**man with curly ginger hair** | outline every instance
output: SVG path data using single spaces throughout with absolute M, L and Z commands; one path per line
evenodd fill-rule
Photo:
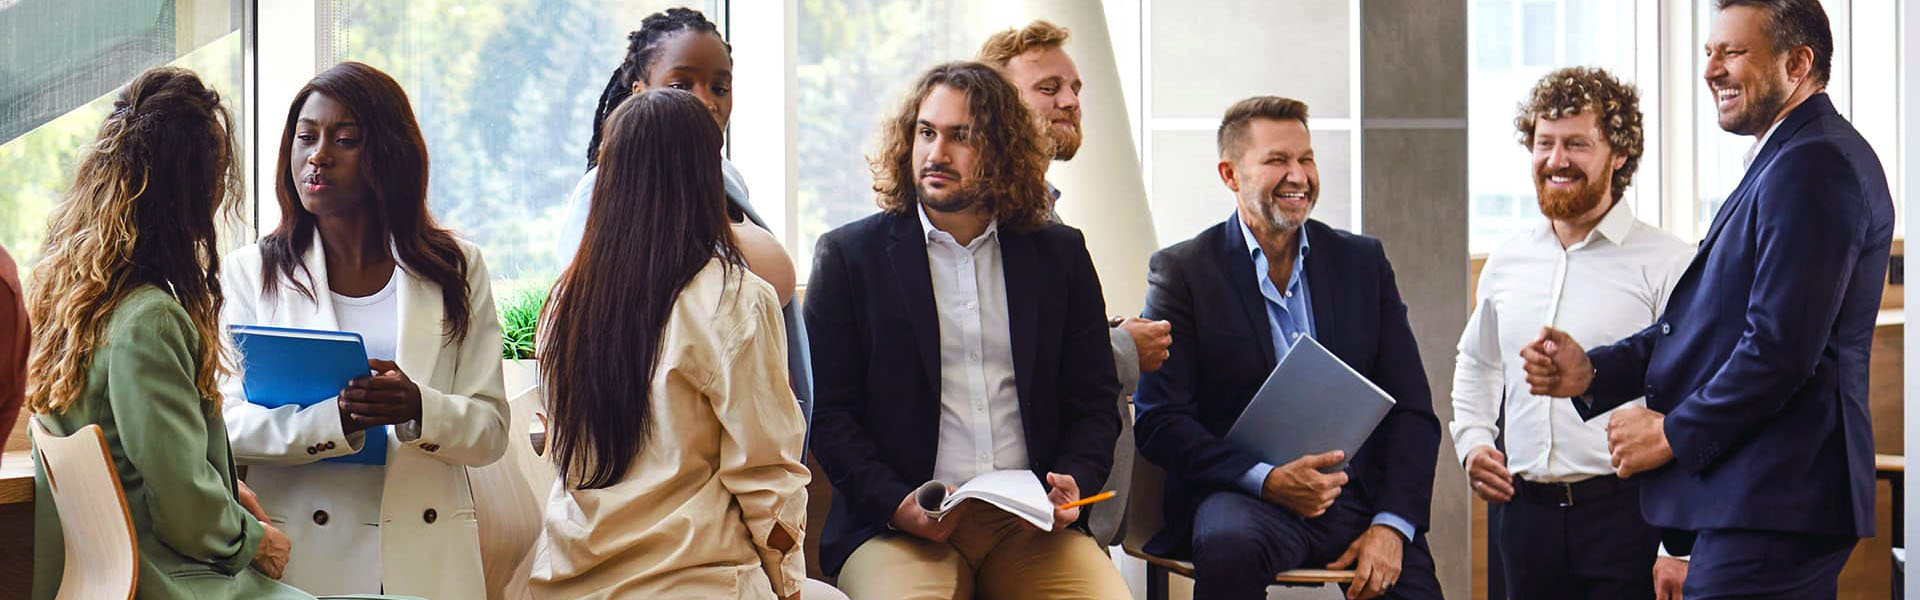
M 1016 88 L 997 69 L 975 61 L 940 64 L 924 74 L 897 113 L 886 121 L 872 166 L 880 212 L 820 237 L 804 309 L 816 363 L 815 454 L 834 488 L 833 504 L 821 540 L 821 566 L 853 600 L 911 598 L 1121 598 L 1131 596 L 1117 571 L 1087 530 L 1081 507 L 1059 507 L 1103 487 L 1120 424 L 1112 401 L 1119 389 L 1110 353 L 1102 291 L 1081 233 L 1050 218 L 1051 202 L 1044 180 L 1049 150 Z M 989 505 L 967 501 L 940 519 L 929 515 L 927 497 L 993 472 L 1011 472 L 1048 496 L 1050 528 Z
M 1489 503 L 1490 535 L 1497 541 L 1507 592 L 1517 600 L 1541 598 L 1655 598 L 1654 565 L 1660 533 L 1642 518 L 1636 481 L 1616 477 L 1608 454 L 1604 420 L 1585 421 L 1571 404 L 1529 394 L 1518 352 L 1546 326 L 1559 327 L 1584 343 L 1617 339 L 1654 323 L 1692 254 L 1690 245 L 1636 218 L 1623 197 L 1643 154 L 1642 116 L 1636 89 L 1598 68 L 1575 67 L 1556 70 L 1539 79 L 1514 120 L 1521 145 L 1531 150 L 1533 179 L 1543 220 L 1490 253 L 1478 284 L 1476 306 L 1459 342 L 1454 376 L 1452 433 L 1475 495 Z M 1504 409 L 1505 452 L 1495 446 Z M 1663 567 L 1685 569 L 1676 559 L 1664 559 Z

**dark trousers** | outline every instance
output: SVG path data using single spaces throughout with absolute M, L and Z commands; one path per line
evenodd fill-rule
M 1306 520 L 1283 508 L 1242 492 L 1222 491 L 1204 498 L 1196 511 L 1193 534 L 1195 577 L 1194 597 L 1210 600 L 1263 599 L 1277 572 L 1297 568 L 1320 568 L 1337 559 L 1370 524 L 1373 512 L 1357 505 L 1350 494 L 1341 496 L 1323 516 Z M 1401 575 L 1385 598 L 1432 600 L 1443 598 L 1423 534 L 1403 547 Z
M 1836 598 L 1837 579 L 1858 538 L 1747 530 L 1704 530 L 1699 533 L 1694 545 L 1683 593 L 1688 600 L 1751 599 L 1811 600 Z
M 1560 599 L 1625 600 L 1654 598 L 1652 568 L 1660 539 L 1658 529 L 1647 524 L 1641 514 L 1638 486 L 1619 489 L 1607 495 L 1577 500 L 1566 508 L 1546 499 L 1516 497 L 1510 502 L 1490 505 L 1489 524 L 1498 542 L 1508 598 L 1512 600 Z

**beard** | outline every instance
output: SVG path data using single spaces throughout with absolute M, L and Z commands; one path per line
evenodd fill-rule
M 1571 220 L 1587 214 L 1596 208 L 1608 195 L 1601 184 L 1588 177 L 1576 168 L 1569 168 L 1547 173 L 1536 172 L 1535 178 L 1537 199 L 1541 213 L 1550 219 L 1559 220 Z M 1576 187 L 1569 190 L 1557 190 L 1549 189 L 1546 184 L 1548 177 L 1558 175 L 1575 177 Z
M 937 197 L 934 190 L 930 189 L 923 180 L 915 186 L 917 201 L 928 209 L 944 213 L 956 213 L 965 211 L 973 207 L 978 202 L 980 195 L 977 185 L 959 183 L 949 184 L 944 197 Z
M 1749 84 L 1742 86 L 1741 93 L 1745 97 L 1744 108 L 1732 114 L 1717 113 L 1718 123 L 1723 130 L 1737 135 L 1750 136 L 1758 136 L 1766 131 L 1785 104 L 1787 92 L 1782 82 L 1770 80 L 1763 77 Z
M 1059 113 L 1054 113 L 1044 125 L 1046 136 L 1051 143 L 1053 159 L 1060 161 L 1069 161 L 1075 156 L 1082 143 L 1082 135 L 1078 114 L 1064 115 L 1072 121 L 1070 126 L 1054 123 L 1051 119 L 1063 116 Z
M 1278 185 L 1270 189 L 1264 197 L 1250 198 L 1255 214 L 1268 231 L 1273 232 L 1293 231 L 1300 227 L 1317 202 L 1319 188 L 1317 183 L 1309 183 L 1305 191 L 1307 206 L 1305 213 L 1297 217 L 1288 214 L 1279 204 L 1276 198 L 1282 191 Z

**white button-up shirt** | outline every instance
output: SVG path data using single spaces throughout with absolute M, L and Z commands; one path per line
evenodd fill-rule
M 1025 435 L 1018 400 L 1010 337 L 1009 310 L 996 222 L 989 225 L 985 232 L 963 247 L 953 236 L 935 227 L 920 206 L 939 333 L 940 381 L 940 415 L 933 479 L 956 486 L 992 470 L 1029 469 Z
M 1568 400 L 1530 395 L 1519 355 L 1523 347 L 1538 337 L 1543 326 L 1560 328 L 1586 349 L 1615 342 L 1648 327 L 1663 314 L 1669 295 L 1690 261 L 1694 248 L 1674 236 L 1637 220 L 1626 203 L 1617 203 L 1585 239 L 1564 249 L 1547 221 L 1502 245 L 1489 256 L 1477 285 L 1477 305 L 1459 341 L 1453 388 L 1454 418 L 1450 425 L 1459 458 L 1464 462 L 1475 448 L 1493 445 L 1503 402 L 1505 410 L 1507 469 L 1516 476 L 1533 482 L 1572 482 L 1613 472 L 1605 434 L 1606 417 L 1583 421 Z M 1628 405 L 1645 405 L 1637 399 Z

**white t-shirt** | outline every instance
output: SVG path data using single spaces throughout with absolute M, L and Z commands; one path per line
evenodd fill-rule
M 359 334 L 363 339 L 369 358 L 392 361 L 397 354 L 398 314 L 397 286 L 399 269 L 396 265 L 394 274 L 382 289 L 369 296 L 361 297 L 351 297 L 334 292 L 330 292 L 340 330 Z

